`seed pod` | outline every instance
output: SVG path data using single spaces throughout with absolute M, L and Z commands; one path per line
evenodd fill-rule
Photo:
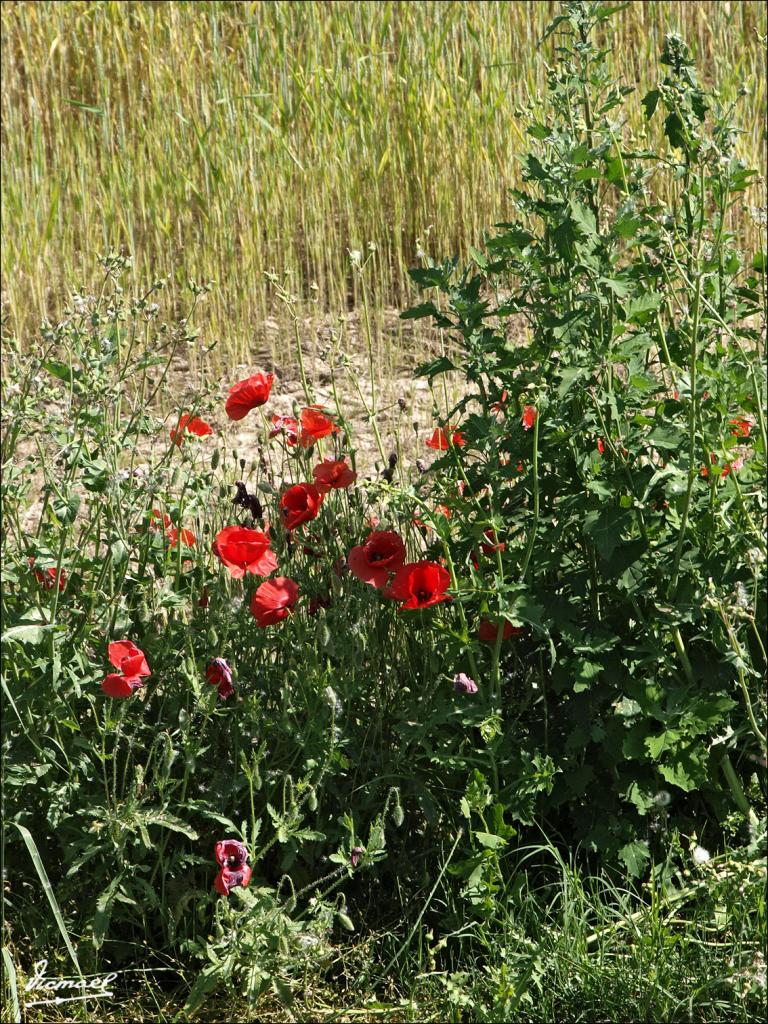
M 215 471 L 219 465 L 220 457 L 220 453 L 219 449 L 215 449 L 212 454 L 211 461 L 211 469 Z
M 211 627 L 207 634 L 207 642 L 211 650 L 217 648 L 219 641 L 218 635 L 215 628 Z

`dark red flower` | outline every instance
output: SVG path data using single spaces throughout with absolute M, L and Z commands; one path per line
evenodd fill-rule
M 292 417 L 277 415 L 272 415 L 271 420 L 273 428 L 269 433 L 269 438 L 273 438 L 282 433 L 284 435 L 286 443 L 290 446 L 297 445 L 299 425 L 296 419 Z
M 500 624 L 487 619 L 482 619 L 478 632 L 478 637 L 481 642 L 490 643 L 495 643 L 497 639 Z M 502 639 L 506 640 L 513 636 L 523 634 L 523 629 L 513 625 L 504 619 Z
M 292 579 L 283 577 L 276 577 L 262 583 L 255 592 L 252 598 L 250 607 L 257 624 L 262 627 L 274 625 L 286 618 L 292 611 L 298 598 L 299 590 L 298 586 Z
M 252 871 L 247 863 L 248 855 L 247 847 L 237 840 L 231 839 L 217 842 L 214 848 L 215 857 L 220 867 L 220 870 L 214 882 L 215 889 L 222 895 L 228 895 L 232 889 L 239 886 L 247 887 L 251 879 Z
M 225 404 L 225 409 L 228 417 L 232 420 L 239 420 L 245 417 L 249 411 L 266 403 L 269 397 L 274 380 L 274 374 L 258 372 L 254 375 L 238 382 L 229 389 L 229 395 Z
M 397 572 L 391 585 L 388 589 L 388 596 L 402 603 L 402 610 L 409 610 L 425 608 L 443 601 L 451 600 L 451 596 L 446 593 L 450 580 L 449 573 L 437 563 L 428 561 L 404 564 Z
M 302 410 L 300 415 L 301 431 L 299 439 L 302 447 L 311 447 L 316 441 L 333 433 L 338 433 L 340 428 L 324 412 L 322 406 L 310 406 Z
M 405 546 L 398 534 L 392 531 L 372 531 L 364 544 L 352 548 L 348 557 L 348 565 L 351 572 L 359 579 L 380 589 L 386 586 L 390 575 L 403 565 L 406 552 Z
M 605 451 L 605 446 L 602 438 L 598 437 L 596 446 L 599 453 L 603 455 Z
M 450 439 L 444 428 L 436 428 L 433 433 L 432 437 L 426 442 L 427 446 L 436 450 L 444 451 L 453 445 L 460 447 L 466 444 L 465 437 L 452 426 L 447 428 L 451 433 Z
M 207 585 L 203 585 L 200 598 L 197 606 L 204 609 L 208 607 L 209 601 L 209 596 L 208 589 Z
M 206 672 L 207 681 L 212 685 L 218 686 L 218 695 L 220 699 L 225 700 L 234 693 L 234 688 L 232 685 L 232 672 L 226 660 L 222 658 L 213 658 L 207 667 Z
M 324 497 L 324 492 L 313 484 L 301 483 L 291 487 L 285 491 L 280 500 L 279 505 L 283 523 L 287 530 L 292 530 L 303 523 L 312 520 L 317 516 Z
M 492 527 L 490 527 L 484 530 L 484 535 L 488 541 L 487 543 L 481 543 L 480 547 L 482 552 L 487 555 L 491 555 L 497 551 L 504 551 L 506 547 L 505 542 L 498 542 L 498 536 Z M 475 569 L 479 569 L 479 555 L 477 551 L 473 551 L 472 556 L 472 561 Z
M 525 430 L 529 430 L 534 424 L 537 418 L 537 410 L 532 406 L 525 406 L 522 417 L 522 425 Z
M 454 690 L 457 694 L 466 695 L 471 695 L 478 692 L 478 687 L 474 680 L 464 673 L 456 673 L 453 679 L 453 684 Z
M 171 429 L 170 434 L 170 438 L 179 446 L 183 443 L 185 431 L 191 434 L 202 437 L 213 433 L 212 427 L 202 419 L 186 414 L 182 414 L 176 427 Z
M 350 864 L 353 869 L 357 867 L 363 854 L 365 853 L 365 848 L 358 846 L 354 846 L 350 852 Z
M 351 485 L 356 479 L 357 475 L 342 458 L 337 460 L 333 459 L 327 459 L 313 468 L 313 475 L 317 486 L 324 490 L 345 488 Z
M 270 540 L 266 533 L 233 524 L 218 533 L 212 544 L 212 551 L 228 569 L 233 578 L 240 579 L 247 573 L 265 576 L 276 570 L 278 565 L 277 557 L 270 548 Z
M 308 611 L 309 616 L 315 616 L 321 608 L 326 609 L 331 607 L 332 599 L 329 593 L 315 597 L 310 600 Z
M 52 589 L 57 586 L 60 593 L 65 589 L 67 575 L 63 566 L 59 571 L 57 583 L 57 570 L 55 566 L 43 570 L 35 568 L 35 557 L 31 555 L 28 559 L 28 563 L 38 583 L 46 589 Z
M 119 672 L 108 674 L 102 682 L 102 688 L 105 694 L 114 698 L 127 698 L 137 689 L 143 686 L 143 681 L 141 677 L 150 675 L 151 673 L 143 651 L 130 641 L 119 641 L 108 644 L 108 660 Z

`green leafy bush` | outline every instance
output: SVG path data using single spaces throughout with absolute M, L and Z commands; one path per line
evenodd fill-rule
M 421 500 L 451 510 L 437 530 L 456 581 L 460 626 L 445 634 L 445 646 L 487 693 L 487 748 L 493 797 L 512 819 L 532 821 L 534 808 L 559 824 L 563 835 L 599 850 L 620 850 L 629 869 L 638 874 L 648 856 L 647 824 L 671 797 L 673 814 L 723 813 L 732 801 L 748 812 L 743 786 L 765 752 L 765 706 L 759 683 L 765 669 L 765 398 L 763 370 L 765 307 L 764 253 L 749 259 L 735 249 L 728 221 L 753 175 L 737 158 L 732 112 L 700 88 L 689 52 L 680 38 L 669 36 L 661 60 L 666 76 L 642 101 L 648 118 L 664 118 L 665 152 L 655 153 L 625 131 L 625 89 L 610 78 L 605 52 L 594 48 L 590 35 L 612 12 L 598 4 L 571 3 L 548 29 L 559 34 L 558 61 L 548 72 L 547 119 L 527 121 L 534 149 L 524 160 L 527 189 L 513 192 L 519 220 L 497 225 L 468 266 L 427 261 L 411 277 L 440 296 L 402 315 L 432 318 L 454 343 L 452 354 L 420 368 L 430 382 L 458 368 L 467 386 L 444 422 L 461 427 L 419 492 Z M 675 182 L 676 203 L 664 206 L 649 200 L 648 182 L 661 174 Z M 498 626 L 491 651 L 479 658 L 473 641 L 482 618 Z

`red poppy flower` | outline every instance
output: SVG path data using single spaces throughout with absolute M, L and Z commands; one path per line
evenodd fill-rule
M 205 609 L 209 604 L 209 598 L 208 587 L 204 585 L 201 592 L 201 596 L 198 602 L 198 607 Z
M 314 519 L 317 515 L 325 495 L 315 484 L 300 483 L 287 489 L 280 499 L 279 506 L 283 522 L 287 530 L 292 530 L 303 523 Z
M 114 698 L 127 698 L 137 689 L 143 686 L 143 681 L 141 677 L 151 675 L 144 653 L 130 641 L 119 641 L 108 644 L 108 660 L 119 672 L 108 674 L 102 682 L 102 688 L 105 694 Z
M 532 406 L 525 406 L 524 409 L 522 419 L 522 425 L 525 430 L 529 430 L 534 424 L 537 418 L 537 410 Z
M 108 661 L 125 676 L 149 676 L 151 673 L 143 651 L 131 641 L 119 641 L 108 644 Z
M 200 437 L 212 434 L 213 432 L 212 427 L 207 423 L 198 417 L 194 417 L 189 414 L 182 414 L 176 427 L 172 428 L 170 432 L 170 437 L 179 447 L 184 439 L 184 432 L 190 433 Z
M 269 433 L 269 439 L 273 438 L 282 433 L 284 435 L 286 443 L 290 446 L 296 445 L 298 438 L 299 423 L 295 418 L 286 416 L 274 415 L 270 419 L 274 427 Z
M 452 445 L 459 447 L 465 446 L 466 441 L 461 432 L 457 431 L 455 427 L 452 426 L 447 428 L 451 433 L 450 440 L 444 428 L 436 428 L 433 433 L 432 437 L 426 442 L 427 446 L 433 449 L 442 451 L 447 450 Z
M 61 567 L 58 577 L 58 584 L 57 583 L 57 572 L 56 567 L 50 567 L 43 570 L 35 568 L 35 557 L 31 555 L 28 559 L 28 563 L 38 583 L 46 589 L 51 589 L 58 585 L 58 589 L 60 593 L 65 589 L 67 575 L 65 569 Z
M 232 685 L 232 672 L 226 660 L 222 658 L 213 658 L 207 667 L 206 672 L 207 682 L 218 687 L 218 695 L 221 700 L 225 700 L 234 693 L 234 688 Z
M 734 437 L 749 437 L 753 425 L 749 420 L 742 418 L 737 418 L 729 420 L 729 425 L 733 428 L 731 432 Z
M 492 643 L 496 642 L 499 630 L 499 623 L 495 623 L 487 619 L 483 619 L 480 624 L 478 632 L 478 637 L 481 642 Z M 506 640 L 513 636 L 522 634 L 524 629 L 514 626 L 505 620 L 503 626 L 502 639 Z
M 276 624 L 286 618 L 292 611 L 298 598 L 299 590 L 298 585 L 291 579 L 283 577 L 276 577 L 262 583 L 252 597 L 250 608 L 259 626 L 263 627 Z
M 300 416 L 301 429 L 299 440 L 302 447 L 311 447 L 316 441 L 337 432 L 341 429 L 324 413 L 322 406 L 315 405 L 302 409 Z
M 324 490 L 345 488 L 351 485 L 355 480 L 357 476 L 343 458 L 338 460 L 328 459 L 313 468 L 313 474 L 317 486 Z
M 499 542 L 498 537 L 493 528 L 490 527 L 484 530 L 484 536 L 488 539 L 488 543 L 481 543 L 481 551 L 487 555 L 491 555 L 497 551 L 504 551 L 506 547 L 505 542 Z M 479 556 L 477 551 L 472 552 L 472 561 L 475 568 L 479 569 Z
M 220 870 L 214 882 L 215 889 L 222 895 L 228 895 L 232 889 L 239 886 L 247 887 L 251 879 L 252 871 L 247 863 L 248 855 L 247 847 L 237 840 L 231 839 L 217 842 L 214 848 L 215 857 L 220 867 Z
M 212 551 L 228 569 L 233 578 L 238 579 L 249 573 L 266 576 L 277 569 L 278 564 L 276 555 L 270 548 L 270 539 L 266 533 L 237 525 L 232 525 L 217 533 L 212 545 Z
M 274 374 L 260 372 L 248 378 L 238 382 L 229 389 L 229 395 L 225 404 L 225 410 L 229 418 L 233 420 L 239 420 L 245 417 L 249 411 L 266 403 L 269 397 L 274 380 Z
M 171 527 L 166 533 L 170 543 L 170 548 L 175 548 L 180 538 L 183 545 L 189 547 L 195 546 L 196 542 L 196 537 L 193 531 L 185 528 L 180 530 L 175 527 Z
M 598 437 L 596 446 L 599 453 L 603 455 L 605 451 L 605 446 L 602 438 Z
M 401 611 L 425 608 L 442 601 L 451 600 L 451 596 L 445 592 L 450 584 L 450 574 L 438 563 L 427 561 L 405 564 L 398 570 L 390 587 L 388 595 L 398 601 L 403 602 Z
M 101 684 L 103 692 L 108 696 L 114 699 L 121 699 L 129 697 L 137 689 L 143 687 L 143 680 L 139 677 L 126 677 L 118 673 L 110 673 L 104 679 Z
M 386 586 L 389 576 L 404 564 L 406 551 L 405 546 L 398 534 L 392 531 L 372 531 L 364 544 L 351 549 L 348 558 L 349 569 L 357 578 L 380 589 Z
M 172 521 L 170 515 L 163 513 L 158 509 L 152 509 L 150 516 L 150 527 L 155 530 L 162 529 L 167 530 L 171 527 Z

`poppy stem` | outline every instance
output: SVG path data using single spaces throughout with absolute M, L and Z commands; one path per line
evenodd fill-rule
M 528 543 L 520 573 L 520 581 L 524 581 L 528 569 L 536 538 L 539 518 L 539 489 L 538 466 L 538 449 L 539 427 L 541 416 L 538 409 L 534 424 L 532 468 L 533 474 L 533 523 L 531 527 Z

